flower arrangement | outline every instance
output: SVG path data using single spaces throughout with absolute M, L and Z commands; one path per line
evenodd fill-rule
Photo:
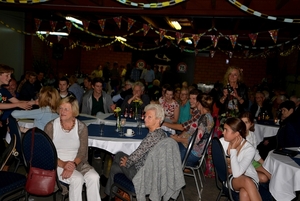
M 136 118 L 138 113 L 138 108 L 143 104 L 142 100 L 134 100 L 133 102 L 135 111 L 134 109 L 134 118 Z
M 116 117 L 117 117 L 116 124 L 117 130 L 116 128 L 117 132 L 121 130 L 120 117 L 121 108 L 120 107 L 116 107 L 116 109 L 114 111 Z

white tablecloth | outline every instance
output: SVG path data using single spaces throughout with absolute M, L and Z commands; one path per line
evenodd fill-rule
M 255 126 L 255 130 L 254 132 L 256 139 L 258 143 L 258 144 L 266 137 L 271 137 L 276 135 L 279 128 L 278 126 L 265 125 L 259 124 L 256 123 Z
M 300 191 L 300 166 L 294 161 L 290 157 L 273 153 L 273 151 L 271 151 L 268 156 L 264 162 L 263 167 L 272 175 L 270 180 L 269 189 L 272 195 L 276 200 L 281 201 L 291 201 L 295 196 L 295 191 Z M 296 157 L 300 157 L 300 153 Z
M 114 113 L 105 113 L 107 114 L 100 113 L 102 114 L 98 113 L 96 117 L 100 119 L 101 121 L 105 122 L 105 125 L 109 125 L 114 126 L 116 125 L 116 120 L 104 120 L 108 117 Z M 126 123 L 125 127 L 135 127 L 137 126 L 137 122 L 134 122 L 126 121 Z M 145 127 L 143 122 L 142 127 Z

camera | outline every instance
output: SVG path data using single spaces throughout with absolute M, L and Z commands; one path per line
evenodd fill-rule
M 228 82 L 227 87 L 228 93 L 231 94 L 235 91 L 234 90 L 232 86 L 231 87 L 229 83 Z

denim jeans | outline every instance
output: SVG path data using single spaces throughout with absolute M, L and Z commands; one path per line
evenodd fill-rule
M 187 161 L 186 166 L 196 166 L 198 161 L 199 161 L 200 158 L 196 156 L 191 152 L 188 157 Z M 183 161 L 185 154 L 187 150 L 186 146 L 185 148 L 183 144 L 179 142 L 178 145 L 179 143 L 179 148 L 181 156 L 181 160 Z

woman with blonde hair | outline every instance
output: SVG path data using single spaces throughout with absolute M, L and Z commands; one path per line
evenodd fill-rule
M 49 86 L 44 86 L 46 87 L 42 87 L 39 93 L 38 99 L 36 99 L 36 103 L 39 107 L 39 109 L 29 110 L 31 111 L 25 110 L 17 110 L 13 111 L 11 115 L 15 118 L 27 118 L 34 119 L 34 127 L 38 127 L 39 129 L 44 130 L 44 126 L 50 121 L 58 117 L 58 115 L 56 112 L 58 104 L 61 98 L 57 90 L 53 87 Z
M 243 84 L 243 70 L 235 66 L 229 66 L 224 76 L 223 85 L 223 87 L 220 87 L 219 96 L 217 100 L 217 105 L 219 108 L 219 114 L 222 114 L 226 112 L 233 111 L 237 113 L 243 112 L 244 110 L 248 105 L 248 92 L 247 88 L 245 84 Z

